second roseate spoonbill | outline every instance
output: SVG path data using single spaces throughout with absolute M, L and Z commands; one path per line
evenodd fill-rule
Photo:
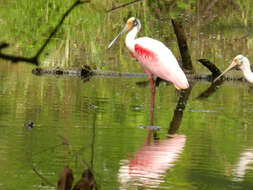
M 187 89 L 189 86 L 187 79 L 184 73 L 180 67 L 175 57 L 169 49 L 161 42 L 148 37 L 143 37 L 135 39 L 137 34 L 141 28 L 141 24 L 139 20 L 133 17 L 128 19 L 126 24 L 124 28 L 109 45 L 108 48 L 110 48 L 117 39 L 124 33 L 129 31 L 126 37 L 125 41 L 126 45 L 132 56 L 138 60 L 141 66 L 144 71 L 149 77 L 152 90 L 154 90 L 153 75 L 170 82 L 179 90 L 182 89 Z
M 247 57 L 246 57 L 242 55 L 237 55 L 233 60 L 232 62 L 227 69 L 218 76 L 213 82 L 215 82 L 222 76 L 229 71 L 235 67 L 239 67 L 239 69 L 241 69 L 245 78 L 248 82 L 253 83 L 253 74 L 250 67 L 250 62 Z

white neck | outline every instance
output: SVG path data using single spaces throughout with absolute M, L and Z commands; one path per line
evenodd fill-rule
M 253 83 L 253 74 L 251 70 L 249 69 L 251 68 L 248 68 L 244 70 L 243 71 L 244 76 L 248 82 Z
M 127 48 L 132 52 L 134 52 L 134 41 L 136 36 L 138 32 L 138 28 L 137 27 L 133 27 L 131 31 L 127 34 L 125 41 Z

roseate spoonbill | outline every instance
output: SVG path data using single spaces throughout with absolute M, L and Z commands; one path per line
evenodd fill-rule
M 143 37 L 135 39 L 137 34 L 141 28 L 141 24 L 139 20 L 133 17 L 128 19 L 126 24 L 124 28 L 109 45 L 108 48 L 110 48 L 113 44 L 120 36 L 126 32 L 131 31 L 127 35 L 125 41 L 126 45 L 132 56 L 138 60 L 142 68 L 149 78 L 152 89 L 154 92 L 154 88 L 153 75 L 154 75 L 172 83 L 178 90 L 188 88 L 189 86 L 187 79 L 184 73 L 180 67 L 175 57 L 169 49 L 161 42 L 148 37 Z
M 218 76 L 213 82 L 215 82 L 222 76 L 226 73 L 233 68 L 237 66 L 238 66 L 240 70 L 241 69 L 245 78 L 248 82 L 253 83 L 253 74 L 250 68 L 250 63 L 247 57 L 246 57 L 242 55 L 237 55 L 233 60 L 232 62 L 227 69 Z

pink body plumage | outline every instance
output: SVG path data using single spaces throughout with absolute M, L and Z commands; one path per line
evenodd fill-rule
M 170 50 L 162 43 L 156 40 L 147 37 L 143 37 L 135 40 L 134 41 L 134 48 L 129 48 L 133 55 L 137 58 L 141 65 L 143 69 L 147 74 L 150 78 L 153 75 L 157 76 L 165 80 L 169 81 L 178 89 L 187 89 L 189 86 L 187 79 L 184 73 L 180 67 L 176 59 Z

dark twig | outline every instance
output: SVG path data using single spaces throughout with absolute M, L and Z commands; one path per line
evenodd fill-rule
M 39 65 L 39 57 L 52 38 L 58 30 L 62 24 L 65 19 L 72 10 L 77 6 L 84 3 L 89 3 L 90 1 L 91 0 L 84 1 L 78 0 L 65 12 L 60 21 L 55 28 L 51 33 L 45 42 L 35 55 L 36 56 L 31 57 L 31 58 L 19 56 L 5 54 L 0 52 L 0 58 L 3 59 L 10 61 L 14 63 L 21 62 L 25 62 L 37 65 Z M 8 44 L 6 43 L 2 43 L 0 46 L 0 50 L 8 46 Z
M 110 13 L 119 9 L 130 6 L 137 3 L 144 1 L 145 0 L 135 0 L 135 1 L 125 4 L 122 5 L 111 9 L 106 11 L 108 13 Z

